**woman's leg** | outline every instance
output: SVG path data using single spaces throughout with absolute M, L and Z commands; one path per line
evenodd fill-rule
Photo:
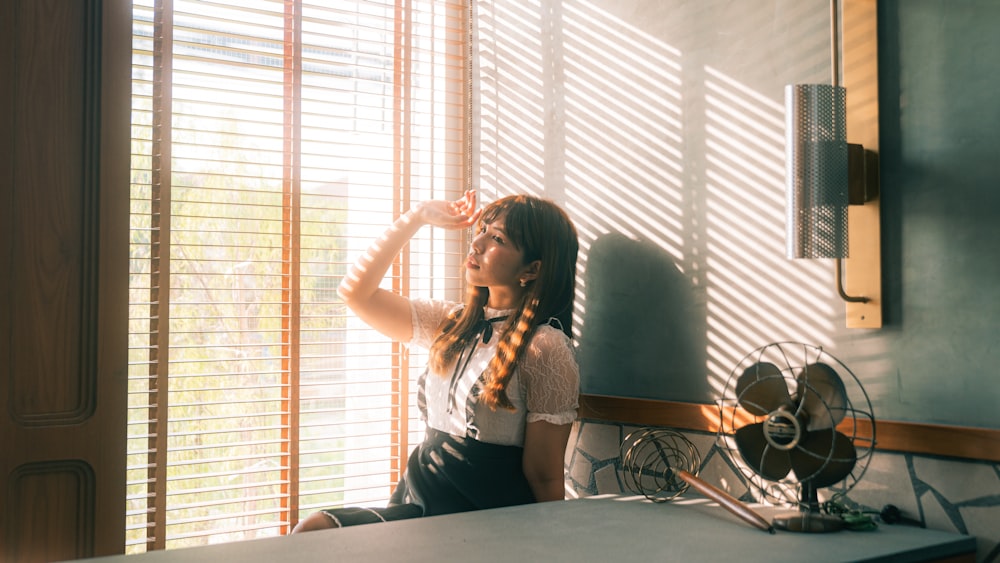
M 295 533 L 367 524 L 420 517 L 423 515 L 423 509 L 419 505 L 403 503 L 381 508 L 355 507 L 338 508 L 325 510 L 311 514 L 296 525 L 291 533 Z
M 297 533 L 336 528 L 339 526 L 330 515 L 325 512 L 320 511 L 311 514 L 307 517 L 299 521 L 292 531 L 293 534 Z

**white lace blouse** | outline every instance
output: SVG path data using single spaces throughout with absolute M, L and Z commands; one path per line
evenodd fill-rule
M 499 407 L 495 411 L 477 401 L 482 375 L 496 351 L 505 322 L 494 323 L 494 332 L 487 342 L 478 341 L 468 362 L 463 358 L 464 371 L 456 377 L 450 367 L 447 373 L 426 373 L 420 386 L 426 405 L 426 424 L 434 429 L 460 436 L 470 436 L 480 441 L 497 444 L 523 446 L 526 422 L 543 421 L 558 425 L 572 423 L 577 417 L 579 390 L 579 371 L 570 339 L 559 329 L 546 324 L 537 327 L 508 384 L 507 395 L 516 410 L 512 411 Z M 408 345 L 429 349 L 437 328 L 450 312 L 461 304 L 419 298 L 410 302 L 414 336 Z M 485 319 L 503 316 L 512 312 L 486 308 Z

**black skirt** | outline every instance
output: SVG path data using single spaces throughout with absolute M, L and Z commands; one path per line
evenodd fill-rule
M 393 493 L 388 506 L 384 508 L 355 507 L 323 510 L 340 526 L 347 526 L 418 517 L 446 514 L 536 502 L 522 469 L 523 448 L 485 443 L 466 437 L 459 437 L 428 428 L 425 439 L 411 454 L 403 477 Z

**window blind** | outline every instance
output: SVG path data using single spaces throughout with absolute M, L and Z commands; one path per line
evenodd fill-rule
M 322 507 L 385 504 L 420 429 L 414 404 L 415 380 L 427 357 L 388 341 L 352 317 L 335 292 L 348 266 L 412 201 L 456 197 L 467 187 L 468 93 L 467 46 L 468 8 L 460 1 L 159 0 L 133 2 L 133 117 L 131 210 L 127 553 L 286 534 L 298 519 Z M 383 285 L 409 296 L 460 299 L 464 243 L 453 233 L 424 228 L 393 266 Z

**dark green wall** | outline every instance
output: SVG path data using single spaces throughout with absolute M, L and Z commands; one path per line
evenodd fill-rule
M 995 0 L 881 0 L 880 5 L 880 98 L 885 268 L 888 357 L 895 368 L 897 397 L 886 398 L 884 410 L 890 417 L 1000 428 L 1000 256 L 1000 3 Z

